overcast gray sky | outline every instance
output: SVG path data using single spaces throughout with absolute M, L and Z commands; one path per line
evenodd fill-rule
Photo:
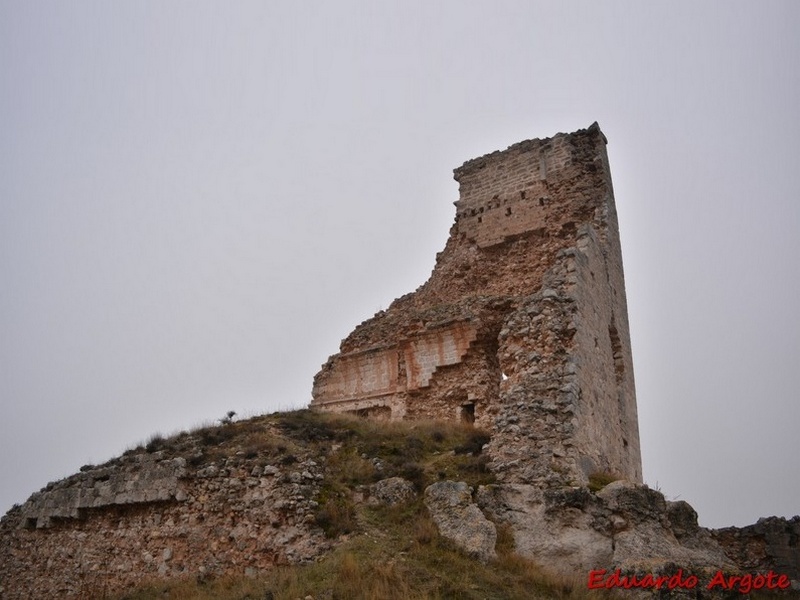
M 112 457 L 158 432 L 168 434 L 220 419 L 229 409 L 246 416 L 307 405 L 314 373 L 355 325 L 426 280 L 447 237 L 458 193 L 451 170 L 469 159 L 520 141 L 585 128 L 597 119 L 607 137 L 621 226 L 646 482 L 694 505 L 704 526 L 745 525 L 762 516 L 799 514 L 800 266 L 800 2 L 659 2 L 53 2 L 0 0 L 0 513 L 51 481 Z

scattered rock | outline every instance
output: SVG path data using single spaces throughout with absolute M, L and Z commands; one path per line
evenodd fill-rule
M 380 481 L 370 486 L 370 502 L 376 504 L 384 504 L 392 506 L 409 502 L 418 496 L 412 483 L 400 477 L 391 477 Z

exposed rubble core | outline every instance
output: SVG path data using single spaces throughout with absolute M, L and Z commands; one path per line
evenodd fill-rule
M 554 485 L 585 484 L 593 472 L 611 472 L 637 483 L 642 479 L 635 394 L 619 233 L 604 136 L 596 123 L 586 130 L 518 143 L 505 150 L 468 161 L 454 172 L 460 187 L 454 226 L 429 280 L 416 291 L 395 301 L 390 307 L 358 326 L 341 344 L 340 353 L 331 357 L 315 378 L 311 408 L 323 411 L 348 412 L 384 419 L 445 419 L 472 422 L 492 432 L 490 448 L 494 469 L 504 481 Z
M 267 421 L 254 421 L 242 427 L 230 425 L 185 435 L 162 444 L 151 443 L 100 466 L 86 465 L 79 473 L 48 485 L 0 520 L 0 598 L 103 598 L 152 578 L 211 577 L 233 572 L 253 574 L 272 565 L 301 563 L 313 560 L 332 546 L 314 520 L 324 470 L 319 457 L 293 445 L 278 427 Z M 232 443 L 230 456 L 220 448 Z M 242 442 L 242 451 L 233 450 Z M 291 448 L 296 454 L 278 448 Z

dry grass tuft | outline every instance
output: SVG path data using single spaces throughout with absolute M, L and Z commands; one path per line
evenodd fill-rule
M 597 471 L 589 474 L 589 483 L 587 487 L 592 491 L 595 492 L 599 491 L 607 485 L 615 481 L 622 480 L 621 476 L 615 473 L 606 471 Z

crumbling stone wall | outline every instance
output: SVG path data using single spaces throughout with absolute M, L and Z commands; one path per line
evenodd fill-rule
M 149 579 L 255 574 L 278 565 L 311 561 L 333 545 L 315 523 L 316 501 L 323 478 L 323 466 L 308 456 L 287 464 L 277 461 L 266 464 L 263 457 L 232 456 L 194 465 L 195 460 L 161 451 L 149 453 L 143 449 L 98 467 L 84 468 L 80 473 L 49 485 L 3 517 L 0 526 L 0 599 L 9 600 L 36 598 L 103 598 L 110 594 L 118 594 Z
M 429 280 L 415 292 L 396 300 L 389 308 L 357 326 L 315 377 L 311 407 L 318 410 L 369 413 L 379 409 L 382 417 L 396 419 L 462 419 L 488 429 L 493 435 L 489 450 L 493 468 L 502 481 L 552 484 L 585 483 L 594 471 L 609 471 L 635 482 L 642 481 L 636 405 L 619 234 L 604 136 L 596 123 L 586 130 L 518 143 L 508 149 L 471 160 L 454 171 L 459 188 L 455 222 Z
M 754 524 L 743 527 L 731 527 L 713 530 L 714 537 L 729 557 L 739 565 L 743 570 L 753 572 L 765 572 L 771 569 L 780 573 L 784 573 L 793 580 L 800 582 L 800 515 L 789 519 L 774 516 L 760 519 Z

